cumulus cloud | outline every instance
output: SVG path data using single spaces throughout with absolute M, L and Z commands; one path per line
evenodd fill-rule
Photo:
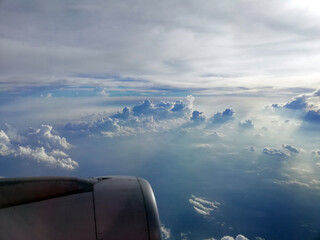
M 289 157 L 290 155 L 289 153 L 280 149 L 270 148 L 266 147 L 263 149 L 263 153 L 267 155 L 274 156 L 285 157 Z
M 272 148 L 266 147 L 263 149 L 263 153 L 267 155 L 273 156 L 284 157 L 289 157 L 304 151 L 304 149 L 295 147 L 291 145 L 283 144 L 282 145 L 282 149 Z
M 284 104 L 273 104 L 272 106 L 276 108 L 285 108 L 295 110 L 304 110 L 313 106 L 314 105 L 310 102 L 313 97 L 319 97 L 319 89 L 311 93 L 302 94 L 294 97 L 288 102 Z
M 142 104 L 137 105 L 132 108 L 132 112 L 134 116 L 153 116 L 154 120 L 159 120 L 171 118 L 183 117 L 187 114 L 191 114 L 190 113 L 191 110 L 189 106 L 191 105 L 190 100 L 188 100 L 188 104 L 186 104 L 182 101 L 181 100 L 177 101 L 174 103 L 161 101 L 161 102 L 155 104 L 149 100 L 148 99 L 141 103 Z M 192 98 L 188 97 L 188 99 Z
M 65 154 L 61 152 L 60 151 L 60 156 L 65 155 L 64 158 L 58 158 L 55 156 L 57 152 L 53 152 L 54 155 L 48 155 L 51 153 L 47 153 L 44 147 L 40 147 L 33 149 L 29 147 L 17 146 L 19 147 L 15 150 L 14 155 L 15 156 L 26 158 L 30 160 L 35 160 L 39 162 L 45 163 L 50 166 L 60 167 L 65 169 L 72 170 L 78 167 L 78 163 L 74 161 L 70 158 L 69 157 L 65 157 L 67 155 Z
M 99 131 L 100 132 L 117 132 L 120 130 L 120 126 L 118 124 L 118 120 L 116 119 L 111 118 L 107 117 L 103 117 L 96 120 L 78 122 L 68 123 L 64 126 L 64 130 L 74 132 L 89 132 L 87 133 Z
M 6 133 L 10 139 L 12 141 L 21 143 L 19 142 L 22 142 L 24 139 L 25 141 L 25 138 L 19 134 L 17 129 L 6 123 L 5 125 L 6 127 Z
M 320 149 L 314 149 L 314 151 L 313 149 L 311 153 L 316 156 L 320 156 Z
M 284 109 L 297 110 L 301 112 L 302 114 L 302 118 L 305 122 L 314 123 L 316 124 L 320 122 L 320 104 L 319 106 L 320 100 L 320 89 L 317 90 L 311 93 L 302 94 L 293 98 L 292 100 L 284 104 L 273 104 L 272 107 L 280 109 Z
M 161 239 L 164 240 L 169 240 L 171 237 L 171 231 L 168 227 L 167 229 L 162 223 L 161 226 Z
M 131 115 L 131 111 L 128 107 L 124 107 L 126 108 L 123 108 L 122 112 L 119 112 L 113 115 L 111 115 L 111 118 L 124 119 L 128 119 Z
M 0 156 L 12 156 L 16 157 L 30 160 L 45 164 L 52 167 L 58 167 L 69 170 L 72 170 L 78 167 L 78 163 L 70 158 L 66 153 L 56 147 L 58 147 L 65 149 L 71 148 L 71 144 L 68 143 L 65 138 L 58 135 L 52 133 L 52 126 L 47 125 L 43 125 L 38 129 L 32 129 L 31 133 L 29 132 L 23 137 L 23 141 L 19 142 L 15 141 L 15 137 L 11 140 L 4 130 L 0 130 Z M 50 152 L 46 148 L 52 149 Z M 30 144 L 34 145 L 31 148 Z M 54 149 L 51 147 L 55 147 Z
M 192 112 L 192 117 L 189 119 L 192 121 L 198 123 L 204 122 L 206 119 L 204 115 L 203 116 L 203 112 L 195 111 Z
M 193 207 L 196 212 L 204 216 L 209 216 L 214 209 L 219 208 L 217 207 L 221 204 L 218 202 L 213 202 L 206 200 L 203 198 L 197 197 L 194 195 L 193 194 L 189 200 L 189 202 Z
M 60 136 L 52 133 L 52 131 L 53 127 L 49 125 L 41 125 L 41 127 L 36 129 L 32 128 L 30 129 L 29 134 L 28 132 L 29 137 L 33 137 L 37 139 L 40 144 L 48 146 L 49 148 L 54 147 L 61 147 L 65 149 L 70 149 L 72 145 L 66 141 L 66 138 Z
M 294 97 L 291 101 L 287 103 L 283 106 L 284 108 L 293 109 L 306 109 L 308 106 L 308 101 L 307 103 L 308 96 L 306 95 L 299 95 L 301 96 Z
M 253 152 L 257 150 L 256 149 L 254 146 L 248 146 L 243 148 L 244 150 Z
M 0 155 L 5 156 L 6 156 L 12 153 L 13 152 L 9 137 L 8 136 L 3 130 L 0 130 Z
M 309 122 L 316 123 L 320 123 L 320 109 L 316 111 L 314 110 L 309 110 L 306 114 L 304 118 L 304 120 Z
M 246 120 L 243 122 L 239 122 L 239 126 L 242 128 L 247 129 L 252 129 L 254 126 L 253 122 L 250 120 Z
M 123 110 L 108 116 L 97 114 L 86 117 L 86 120 L 68 122 L 63 128 L 64 131 L 77 134 L 98 135 L 109 137 L 124 136 L 154 132 L 167 131 L 173 129 L 188 129 L 200 125 L 209 128 L 214 124 L 222 124 L 234 119 L 235 112 L 231 109 L 225 109 L 225 111 L 216 113 L 211 119 L 211 121 L 207 121 L 204 113 L 193 109 L 194 96 L 188 95 L 184 101 L 180 100 L 175 102 L 165 101 L 154 102 L 147 99 L 131 107 L 124 107 Z M 254 125 L 251 120 L 247 120 L 242 126 L 249 128 Z
M 223 240 L 250 240 L 244 236 L 240 234 L 235 237 L 237 238 L 234 238 L 230 236 L 225 236 L 220 239 Z
M 291 153 L 298 153 L 302 150 L 300 149 L 299 149 L 291 145 L 282 144 L 282 148 L 287 150 Z
M 163 129 L 170 129 L 169 123 L 174 122 L 181 121 L 181 123 L 186 122 L 192 111 L 192 106 L 194 99 L 191 95 L 187 97 L 186 102 L 180 100 L 175 102 L 161 101 L 155 103 L 148 99 L 132 107 L 133 108 L 126 107 L 121 111 L 109 116 L 102 116 L 97 119 L 95 118 L 85 120 L 87 121 L 71 122 L 67 123 L 62 130 L 75 133 L 96 134 L 100 134 L 107 137 L 121 136 L 125 136 L 139 133 L 154 132 Z M 205 118 L 200 112 L 198 115 L 194 113 L 194 121 L 200 121 Z
M 240 234 L 235 237 L 237 238 L 233 238 L 232 236 L 225 236 L 220 239 L 221 240 L 250 240 L 244 236 Z M 217 240 L 214 238 L 206 238 L 208 239 L 203 239 L 206 240 Z
M 221 112 L 217 112 L 211 119 L 212 123 L 219 124 L 221 124 L 227 122 L 231 120 L 234 120 L 234 116 L 235 112 L 231 109 L 225 109 L 225 111 Z

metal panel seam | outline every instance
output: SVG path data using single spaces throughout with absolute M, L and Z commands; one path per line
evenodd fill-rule
M 95 198 L 94 194 L 95 196 L 94 187 L 93 185 L 92 197 L 93 205 L 94 222 L 95 226 L 95 230 L 96 240 L 98 240 L 97 226 L 96 217 L 96 211 L 95 202 Z
M 150 232 L 149 222 L 147 210 L 145 198 L 143 190 L 140 182 L 138 177 L 136 177 L 139 184 L 140 189 L 142 194 L 144 206 L 146 216 L 147 226 L 148 234 L 148 238 L 149 240 L 151 239 Z

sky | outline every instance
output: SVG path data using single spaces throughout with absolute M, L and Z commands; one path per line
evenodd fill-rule
M 111 175 L 132 175 L 146 178 L 152 185 L 158 203 L 163 240 L 214 240 L 319 239 L 320 176 L 320 72 L 318 65 L 320 54 L 320 4 L 314 0 L 254 1 L 246 0 L 228 1 L 203 0 L 149 1 L 136 0 L 126 1 L 39 1 L 0 0 L 0 177 L 42 176 L 66 176 L 89 177 Z

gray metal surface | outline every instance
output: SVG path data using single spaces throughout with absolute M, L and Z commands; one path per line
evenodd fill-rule
M 84 192 L 93 191 L 93 186 L 94 180 L 81 179 L 68 177 L 32 177 L 28 178 L 4 178 L 0 179 L 0 208 L 8 207 L 47 199 L 64 196 L 77 193 Z
M 0 240 L 58 240 L 62 239 L 87 240 L 96 240 L 93 206 L 93 192 L 88 192 L 86 193 L 82 193 L 31 203 L 8 208 L 0 209 Z
M 11 240 L 43 240 L 63 239 L 90 240 L 122 240 L 126 239 L 141 240 L 161 240 L 158 212 L 152 189 L 146 180 L 135 177 L 117 177 L 111 176 L 87 179 L 56 177 L 17 178 L 11 179 L 0 179 L 0 239 Z
M 100 240 L 111 239 L 115 240 L 134 239 L 145 240 L 149 239 L 148 227 L 144 201 L 139 182 L 138 182 L 136 177 L 118 177 L 102 181 L 94 185 L 94 198 L 96 211 L 97 233 L 97 239 Z
M 160 226 L 160 222 L 156 200 L 153 193 L 152 189 L 150 185 L 145 179 L 139 178 L 138 179 L 139 183 L 141 187 L 144 198 L 146 212 L 149 231 L 149 239 L 152 240 L 160 240 L 161 238 Z

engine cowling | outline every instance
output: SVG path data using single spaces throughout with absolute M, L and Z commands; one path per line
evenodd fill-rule
M 45 177 L 0 179 L 0 239 L 24 239 L 28 240 L 47 239 L 83 239 L 87 240 L 94 239 L 103 240 L 107 239 L 118 240 L 130 239 L 161 240 L 159 215 L 154 195 L 150 185 L 145 179 L 134 177 L 108 176 L 88 179 L 61 177 Z

